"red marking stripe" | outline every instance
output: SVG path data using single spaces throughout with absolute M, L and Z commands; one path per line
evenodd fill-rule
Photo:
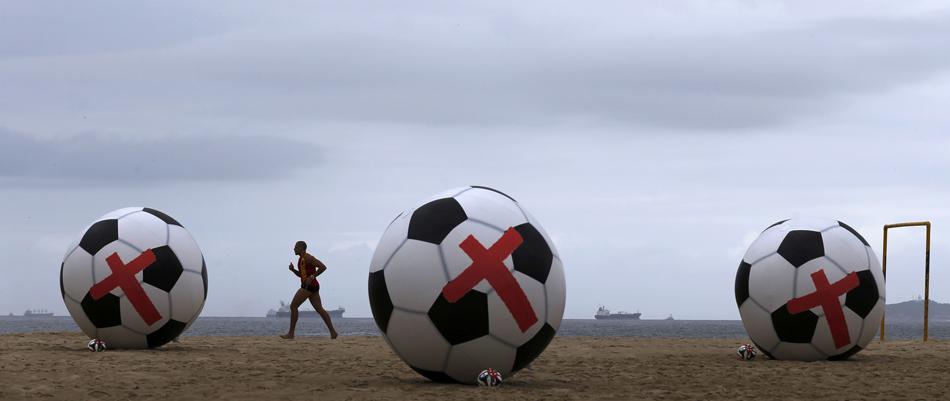
M 816 291 L 788 302 L 788 311 L 792 314 L 797 314 L 818 306 L 824 311 L 836 348 L 844 347 L 851 342 L 845 317 L 838 297 L 858 287 L 859 281 L 857 274 L 852 272 L 834 284 L 830 284 L 824 271 L 821 269 L 811 274 Z
M 470 235 L 458 246 L 472 259 L 472 264 L 443 288 L 442 294 L 451 303 L 456 302 L 475 287 L 483 279 L 487 280 L 497 293 L 515 320 L 522 332 L 526 332 L 538 319 L 522 288 L 503 262 L 509 256 L 523 243 L 523 237 L 513 228 L 509 228 L 496 243 L 487 250 L 474 236 Z
M 152 250 L 148 249 L 129 263 L 124 265 L 119 255 L 115 252 L 106 259 L 107 263 L 111 270 L 112 274 L 93 286 L 90 290 L 90 294 L 93 300 L 98 300 L 116 288 L 121 288 L 136 311 L 147 325 L 151 325 L 161 319 L 161 315 L 148 297 L 139 281 L 135 278 L 135 274 L 145 269 L 156 261 L 156 256 Z

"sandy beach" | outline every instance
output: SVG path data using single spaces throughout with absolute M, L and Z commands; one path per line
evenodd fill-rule
M 532 367 L 507 380 L 501 388 L 493 389 L 432 383 L 415 374 L 396 357 L 380 337 L 343 337 L 332 341 L 325 337 L 303 337 L 291 342 L 272 337 L 189 337 L 156 350 L 89 352 L 84 347 L 86 337 L 79 333 L 0 335 L 0 399 L 90 399 L 113 400 L 170 399 L 195 400 L 216 399 L 239 400 L 432 400 L 443 399 L 477 400 L 698 399 L 890 399 L 947 399 L 947 378 L 950 371 L 950 341 L 872 343 L 868 349 L 846 362 L 787 362 L 760 358 L 748 363 L 735 359 L 736 340 L 658 339 L 601 337 L 558 337 Z

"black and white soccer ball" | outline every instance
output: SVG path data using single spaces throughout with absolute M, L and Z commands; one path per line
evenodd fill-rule
M 396 354 L 415 371 L 434 381 L 474 384 L 480 372 L 488 365 L 507 376 L 524 368 L 542 352 L 554 337 L 562 319 L 565 303 L 565 280 L 562 264 L 551 240 L 535 219 L 514 198 L 490 188 L 473 186 L 455 189 L 435 196 L 400 214 L 392 221 L 380 240 L 371 262 L 368 287 L 373 316 L 384 337 Z M 503 266 L 490 264 L 512 279 L 513 285 L 500 291 L 485 280 L 480 280 L 453 303 L 443 293 L 443 289 L 473 264 L 472 249 L 480 247 L 490 249 L 503 238 L 520 237 L 522 241 L 509 256 L 504 255 Z M 519 291 L 526 298 L 509 310 L 499 291 L 511 300 Z M 461 245 L 471 236 L 479 244 L 465 252 Z
M 93 352 L 101 352 L 106 350 L 106 346 L 105 342 L 99 339 L 95 338 L 90 340 L 87 344 L 87 349 Z
M 68 311 L 81 330 L 90 338 L 103 340 L 113 349 L 158 347 L 176 338 L 192 324 L 202 310 L 207 294 L 207 271 L 201 251 L 189 232 L 178 222 L 166 214 L 151 208 L 134 207 L 115 210 L 101 217 L 84 229 L 77 240 L 69 247 L 61 267 L 60 282 L 61 292 Z M 133 276 L 120 274 L 136 265 L 144 267 Z M 116 284 L 121 277 L 132 278 L 121 282 L 125 287 Z M 98 294 L 93 289 L 98 285 L 99 290 L 109 290 Z M 131 295 L 124 288 L 132 289 Z
M 750 344 L 741 344 L 737 349 L 737 353 L 738 359 L 745 360 L 751 360 L 755 358 L 757 353 L 754 345 Z
M 809 218 L 797 218 L 776 223 L 769 227 L 752 243 L 739 266 L 735 282 L 735 296 L 742 320 L 749 336 L 760 351 L 770 358 L 798 360 L 846 359 L 866 347 L 876 333 L 884 313 L 885 297 L 885 283 L 881 267 L 871 247 L 859 233 L 845 223 L 833 220 Z
M 489 368 L 479 373 L 477 380 L 478 385 L 482 387 L 496 387 L 502 385 L 502 377 L 501 373 L 494 369 Z

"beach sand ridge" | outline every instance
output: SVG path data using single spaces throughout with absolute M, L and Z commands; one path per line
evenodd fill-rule
M 506 380 L 502 387 L 495 389 L 432 383 L 410 370 L 379 337 L 341 337 L 337 341 L 322 337 L 301 337 L 292 342 L 273 337 L 188 337 L 155 350 L 91 352 L 85 349 L 86 337 L 80 333 L 35 333 L 0 335 L 0 399 L 125 400 L 444 400 L 617 400 L 650 399 L 679 400 L 846 399 L 931 400 L 948 399 L 947 379 L 950 372 L 950 341 L 914 341 L 872 342 L 868 349 L 844 362 L 793 362 L 768 360 L 762 356 L 751 362 L 736 360 L 737 340 L 609 337 L 557 337 L 531 367 Z

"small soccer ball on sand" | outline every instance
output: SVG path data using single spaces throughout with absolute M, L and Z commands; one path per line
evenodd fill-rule
M 742 360 L 751 360 L 755 358 L 756 354 L 756 350 L 753 344 L 743 344 L 738 347 L 737 352 L 738 358 Z
M 479 386 L 486 387 L 496 387 L 502 384 L 502 378 L 501 373 L 494 369 L 490 368 L 483 371 L 478 375 L 477 380 Z
M 102 340 L 98 339 L 91 339 L 87 344 L 87 349 L 88 349 L 93 352 L 101 352 L 105 350 L 106 350 L 106 346 L 104 342 Z

